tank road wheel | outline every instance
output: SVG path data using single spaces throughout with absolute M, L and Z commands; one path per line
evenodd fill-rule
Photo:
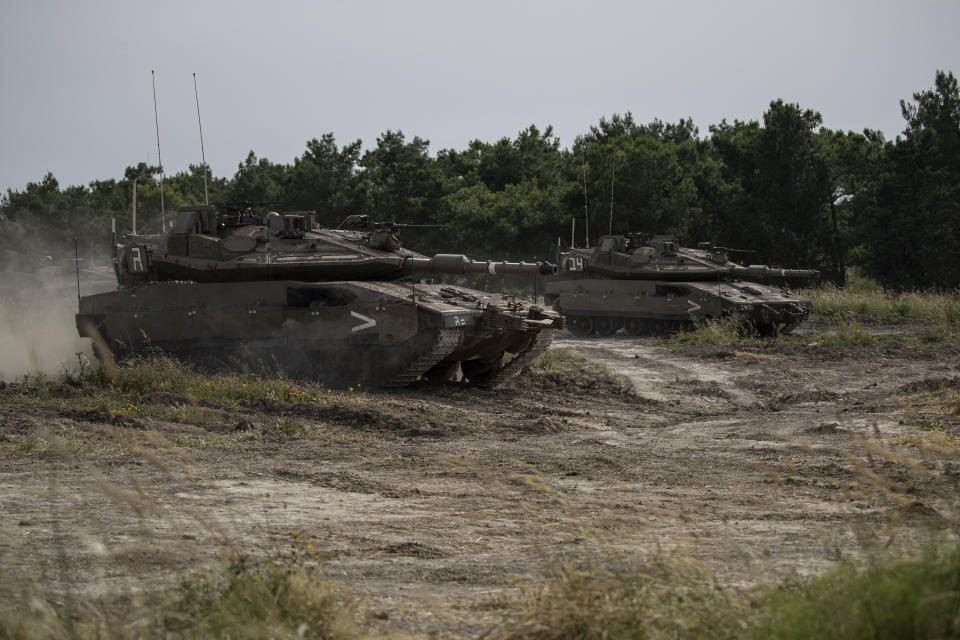
M 440 383 L 447 382 L 457 382 L 461 373 L 459 360 L 451 362 L 442 362 L 429 369 L 422 377 L 430 382 Z
M 644 332 L 645 326 L 643 320 L 639 318 L 627 318 L 624 322 L 624 331 L 629 336 L 639 336 Z
M 800 320 L 792 320 L 794 321 L 785 322 L 780 330 L 780 335 L 787 335 L 791 334 L 796 327 L 800 324 Z
M 669 335 L 669 329 L 668 322 L 663 320 L 652 320 L 650 323 L 650 333 L 656 336 L 665 337 Z
M 490 358 L 480 358 L 468 360 L 463 360 L 460 364 L 463 375 L 469 382 L 476 384 L 480 384 L 484 382 L 497 372 L 500 367 L 502 356 L 497 356 Z
M 594 331 L 594 324 L 593 319 L 589 316 L 568 316 L 568 328 L 576 337 L 590 337 Z
M 616 332 L 620 325 L 620 319 L 618 318 L 606 316 L 601 316 L 596 319 L 594 323 L 598 334 L 603 337 L 610 336 Z

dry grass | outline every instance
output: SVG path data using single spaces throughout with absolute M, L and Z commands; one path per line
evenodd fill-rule
M 275 639 L 312 638 L 326 640 L 346 640 L 358 637 L 352 594 L 347 589 L 326 577 L 314 566 L 309 566 L 297 553 L 271 560 L 257 559 L 236 555 L 214 567 L 189 573 L 169 592 L 144 598 L 131 598 L 123 606 L 110 609 L 91 603 L 63 603 L 36 593 L 25 594 L 18 606 L 0 609 L 0 638 L 15 640 L 61 639 L 68 640 L 198 638 Z
M 904 318 L 917 320 L 936 325 L 954 324 L 960 322 L 960 293 L 952 291 L 885 292 L 881 290 L 848 288 L 842 289 L 828 285 L 817 288 L 802 290 L 800 294 L 813 300 L 813 317 L 840 319 L 856 317 L 883 318 Z
M 706 344 L 719 345 L 730 345 L 738 342 L 755 340 L 741 320 L 734 316 L 728 316 L 715 319 L 706 318 L 697 320 L 691 329 L 677 332 L 669 339 L 673 344 L 686 345 Z
M 742 621 L 749 605 L 736 590 L 722 587 L 705 567 L 691 558 L 669 559 L 665 556 L 642 559 L 613 555 L 599 556 L 589 554 L 560 564 L 551 577 L 541 583 L 521 587 L 519 596 L 512 602 L 505 627 L 497 637 L 506 640 L 595 640 L 621 638 L 739 638 L 747 628 Z
M 919 388 L 905 388 L 902 394 L 893 399 L 900 406 L 900 416 L 924 429 L 956 435 L 960 434 L 960 379 L 947 378 L 930 380 Z

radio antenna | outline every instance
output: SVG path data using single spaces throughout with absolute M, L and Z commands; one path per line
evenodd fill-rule
M 158 162 L 160 173 L 160 188 L 161 210 L 161 232 L 165 231 L 165 218 L 164 195 L 163 189 L 164 181 L 164 173 L 160 149 L 160 144 L 158 118 L 157 102 L 156 97 L 155 72 L 151 69 L 151 73 L 153 88 L 153 96 L 155 116 L 155 123 L 158 153 Z
M 76 237 L 74 238 L 75 250 L 75 265 L 77 285 L 78 307 L 81 301 L 80 282 L 79 257 L 78 238 Z
M 614 154 L 612 159 L 611 174 L 610 203 L 610 207 L 609 224 L 608 233 L 612 234 L 613 207 L 614 205 L 614 188 L 615 166 L 616 154 Z
M 583 175 L 583 180 L 585 220 L 585 245 L 588 249 L 590 245 L 589 240 L 589 217 L 587 193 L 586 170 L 586 153 L 582 167 Z
M 194 71 L 193 77 L 195 88 L 195 95 L 198 117 L 198 123 L 200 136 L 202 160 L 203 166 L 202 165 L 205 199 L 205 204 L 209 205 L 208 189 L 207 184 L 207 167 L 205 159 L 202 130 L 202 122 L 200 116 L 200 112 L 196 78 L 196 74 Z

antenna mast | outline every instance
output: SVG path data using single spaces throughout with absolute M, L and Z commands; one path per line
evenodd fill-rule
M 195 95 L 198 117 L 198 123 L 200 134 L 201 150 L 203 167 L 202 165 L 205 197 L 205 204 L 209 205 L 208 189 L 207 184 L 207 179 L 206 175 L 207 171 L 207 166 L 205 160 L 205 156 L 203 143 L 202 126 L 199 104 L 196 78 L 196 74 L 194 71 L 193 77 L 195 88 Z
M 590 245 L 589 240 L 589 218 L 587 194 L 586 169 L 585 158 L 582 166 L 583 174 L 584 204 L 585 214 L 585 245 L 588 249 Z
M 156 97 L 155 75 L 152 69 L 151 73 L 153 88 L 153 94 L 155 117 L 155 123 L 158 153 L 158 163 L 160 171 L 160 187 L 161 209 L 161 232 L 165 231 L 165 218 L 164 195 L 163 189 L 164 179 L 164 173 L 160 149 L 160 144 L 158 118 L 157 102 Z
M 75 248 L 75 265 L 77 285 L 78 307 L 81 301 L 80 284 L 79 257 L 78 238 L 76 237 L 74 238 Z
M 615 166 L 616 155 L 614 154 L 612 159 L 611 178 L 610 201 L 610 205 L 609 226 L 608 233 L 612 234 L 613 205 L 614 203 L 614 188 Z
M 136 225 L 137 221 L 136 217 L 137 209 L 137 185 L 140 174 L 133 178 L 132 187 L 132 234 L 136 236 Z

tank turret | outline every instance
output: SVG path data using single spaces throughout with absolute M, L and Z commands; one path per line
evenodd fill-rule
M 807 317 L 811 308 L 810 300 L 788 293 L 785 289 L 740 280 L 744 278 L 762 279 L 819 277 L 817 270 L 775 268 L 764 265 L 743 266 L 729 259 L 731 254 L 748 254 L 752 251 L 699 243 L 696 248 L 682 247 L 673 236 L 637 233 L 604 235 L 597 246 L 589 249 L 572 249 L 561 255 L 561 266 L 574 279 L 549 283 L 545 290 L 545 301 L 556 310 L 564 313 L 572 330 L 581 335 L 608 335 L 620 329 L 631 335 L 664 334 L 690 325 L 698 319 L 735 315 L 762 334 L 788 333 Z
M 404 228 L 436 225 L 411 225 L 388 222 L 369 222 L 366 216 L 349 216 L 336 230 L 316 226 L 313 212 L 278 213 L 269 212 L 260 218 L 254 217 L 249 208 L 238 210 L 235 206 L 219 212 L 213 207 L 186 207 L 181 210 L 177 222 L 167 235 L 152 237 L 132 237 L 118 246 L 115 262 L 120 286 L 129 286 L 162 281 L 239 282 L 288 279 L 311 282 L 342 279 L 393 280 L 417 273 L 458 274 L 550 275 L 557 272 L 556 266 L 549 263 L 475 262 L 463 255 L 441 254 L 428 258 L 402 247 L 398 232 Z
M 504 274 L 532 277 L 556 273 L 558 267 L 549 263 L 475 261 L 458 254 L 420 255 L 401 246 L 399 231 L 416 225 L 371 221 L 365 216 L 350 216 L 334 230 L 317 226 L 314 211 L 254 213 L 271 203 L 240 202 L 221 205 L 183 207 L 170 231 L 158 236 L 127 236 L 116 246 L 114 262 L 119 288 L 113 292 L 81 298 L 77 322 L 80 333 L 106 345 L 114 355 L 127 355 L 152 347 L 210 366 L 243 366 L 281 369 L 285 374 L 318 378 L 333 382 L 403 385 L 419 379 L 465 379 L 472 382 L 494 383 L 506 379 L 548 346 L 553 329 L 564 326 L 560 315 L 519 299 L 431 282 L 401 281 L 416 275 Z

